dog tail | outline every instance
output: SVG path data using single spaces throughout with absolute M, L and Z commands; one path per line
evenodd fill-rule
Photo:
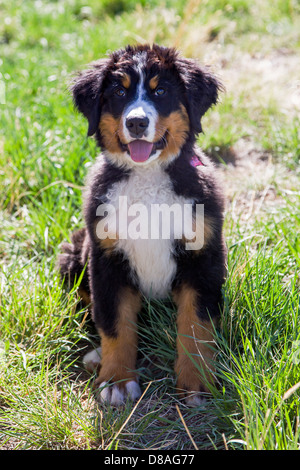
M 71 243 L 64 242 L 61 246 L 61 252 L 58 258 L 58 267 L 62 278 L 68 287 L 72 288 L 80 279 L 79 290 L 80 295 L 86 303 L 90 303 L 90 293 L 87 269 L 88 250 L 86 240 L 86 229 L 82 228 L 75 232 L 71 236 Z

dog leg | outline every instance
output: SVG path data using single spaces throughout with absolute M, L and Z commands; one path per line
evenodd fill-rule
M 101 367 L 99 375 L 96 381 L 100 391 L 100 400 L 116 406 L 122 405 L 128 396 L 132 400 L 139 398 L 141 394 L 137 375 L 135 371 L 137 351 L 137 315 L 140 309 L 141 301 L 140 295 L 136 292 L 129 288 L 124 288 L 119 295 L 119 299 L 114 334 L 109 334 L 102 328 L 98 329 L 101 340 Z
M 198 305 L 200 300 L 195 290 L 187 285 L 182 285 L 174 294 L 174 299 L 178 307 L 177 324 L 178 331 L 177 340 L 177 359 L 175 365 L 175 370 L 177 377 L 177 383 L 176 387 L 179 394 L 185 396 L 186 403 L 191 406 L 197 406 L 204 402 L 200 392 L 209 392 L 207 384 L 213 382 L 213 358 L 214 354 L 213 349 L 214 342 L 213 335 L 213 324 L 209 319 L 205 320 L 201 319 L 198 314 Z

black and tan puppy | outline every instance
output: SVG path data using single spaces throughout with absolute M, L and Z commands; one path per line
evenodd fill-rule
M 213 326 L 219 315 L 221 299 L 221 289 L 225 276 L 226 251 L 222 233 L 223 215 L 223 198 L 216 182 L 214 167 L 195 145 L 196 136 L 201 130 L 201 118 L 211 105 L 216 103 L 220 83 L 207 71 L 193 61 L 181 57 L 175 49 L 156 46 L 141 45 L 114 52 L 107 58 L 94 63 L 90 69 L 79 74 L 72 88 L 76 108 L 88 119 L 88 135 L 95 135 L 102 152 L 90 171 L 84 205 L 86 227 L 72 235 L 72 244 L 64 244 L 60 262 L 62 274 L 72 279 L 80 274 L 88 260 L 88 267 L 80 291 L 91 300 L 92 315 L 101 339 L 101 366 L 98 380 L 101 399 L 116 405 L 123 403 L 126 398 L 137 399 L 141 394 L 136 371 L 137 343 L 137 316 L 140 309 L 142 296 L 163 298 L 171 294 L 177 306 L 177 358 L 175 364 L 178 391 L 185 394 L 188 403 L 197 405 L 207 382 L 212 380 L 213 375 L 211 346 Z M 188 231 L 183 223 L 184 215 L 190 215 L 192 221 Z M 169 231 L 162 227 L 167 220 Z

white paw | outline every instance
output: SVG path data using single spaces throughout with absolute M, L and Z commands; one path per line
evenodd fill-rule
M 185 402 L 187 406 L 192 407 L 196 407 L 205 405 L 206 401 L 206 398 L 202 396 L 195 392 L 195 393 L 192 392 L 185 398 Z
M 126 383 L 125 387 L 121 387 L 117 384 L 110 385 L 108 382 L 102 382 L 99 387 L 100 391 L 100 400 L 103 402 L 108 403 L 114 406 L 119 406 L 125 403 L 127 398 L 135 402 L 141 395 L 141 389 L 136 381 L 133 380 Z
M 87 371 L 91 372 L 91 373 L 95 371 L 99 365 L 101 361 L 101 346 L 96 349 L 91 351 L 84 356 L 83 361 L 84 366 Z

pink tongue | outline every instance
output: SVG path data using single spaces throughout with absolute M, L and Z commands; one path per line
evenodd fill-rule
M 136 162 L 142 162 L 146 161 L 149 157 L 153 148 L 153 143 L 147 142 L 143 140 L 135 140 L 128 144 L 129 149 L 132 160 Z

